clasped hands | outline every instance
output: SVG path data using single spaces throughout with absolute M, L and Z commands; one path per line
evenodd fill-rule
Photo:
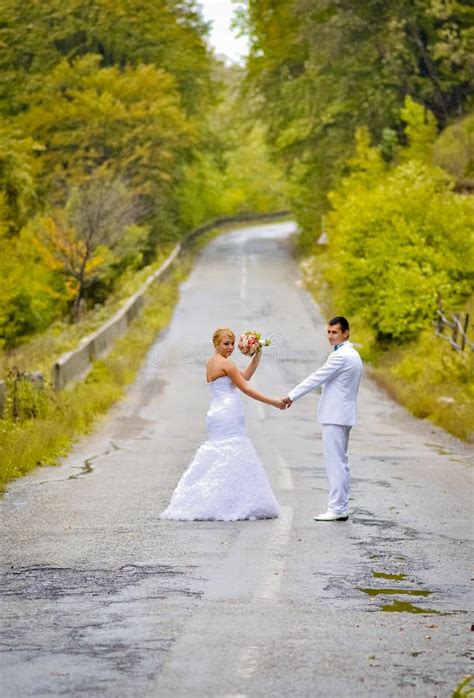
M 284 397 L 286 398 L 282 398 L 277 401 L 280 404 L 276 405 L 278 409 L 283 410 L 285 410 L 291 407 L 293 401 L 288 397 Z

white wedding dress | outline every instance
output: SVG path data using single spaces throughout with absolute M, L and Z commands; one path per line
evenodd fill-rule
M 208 440 L 199 447 L 191 463 L 178 483 L 168 507 L 160 516 L 161 519 L 180 520 L 214 520 L 231 521 L 247 519 L 276 518 L 279 513 L 279 507 L 271 488 L 262 465 L 251 442 L 246 434 L 243 409 L 239 391 L 228 376 L 223 376 L 210 383 L 211 401 L 207 416 Z

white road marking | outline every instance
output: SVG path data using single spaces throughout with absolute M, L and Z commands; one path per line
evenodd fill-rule
M 242 301 L 246 299 L 247 277 L 247 261 L 246 256 L 243 256 L 242 259 L 241 271 L 240 282 L 240 298 Z
M 240 656 L 239 661 L 239 667 L 236 673 L 239 678 L 244 679 L 251 678 L 259 669 L 259 662 L 260 650 L 258 646 L 254 645 L 250 645 L 245 647 Z
M 268 557 L 265 567 L 265 574 L 262 574 L 261 581 L 257 587 L 255 593 L 255 600 L 264 600 L 271 603 L 276 602 L 280 588 L 285 568 L 285 564 L 284 560 L 275 558 L 274 554 L 276 550 L 281 551 L 286 549 L 291 529 L 293 518 L 293 511 L 292 507 L 282 507 L 280 518 L 276 520 L 272 533 L 271 543 L 268 552 L 271 553 Z
M 294 490 L 294 484 L 291 470 L 284 459 L 280 453 L 276 453 L 275 458 L 277 468 L 276 472 L 277 476 L 277 487 L 282 490 Z
M 276 603 L 285 569 L 285 560 L 274 558 L 275 549 L 282 550 L 286 548 L 290 534 L 293 517 L 293 508 L 283 506 L 280 518 L 274 522 L 270 544 L 266 552 L 265 565 L 261 574 L 261 580 L 255 591 L 254 598 L 257 604 L 264 602 L 272 604 Z M 260 648 L 256 645 L 249 645 L 243 649 L 239 658 L 236 672 L 236 676 L 241 679 L 249 679 L 260 669 Z

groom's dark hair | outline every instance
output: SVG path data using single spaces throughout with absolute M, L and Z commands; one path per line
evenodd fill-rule
M 349 323 L 347 319 L 345 317 L 341 316 L 336 316 L 329 320 L 328 324 L 329 326 L 340 325 L 342 331 L 345 332 L 345 331 L 349 331 Z

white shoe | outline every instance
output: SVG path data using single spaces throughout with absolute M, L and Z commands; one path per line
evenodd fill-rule
M 348 520 L 348 514 L 340 514 L 328 511 L 327 512 L 313 517 L 314 521 L 344 521 Z

